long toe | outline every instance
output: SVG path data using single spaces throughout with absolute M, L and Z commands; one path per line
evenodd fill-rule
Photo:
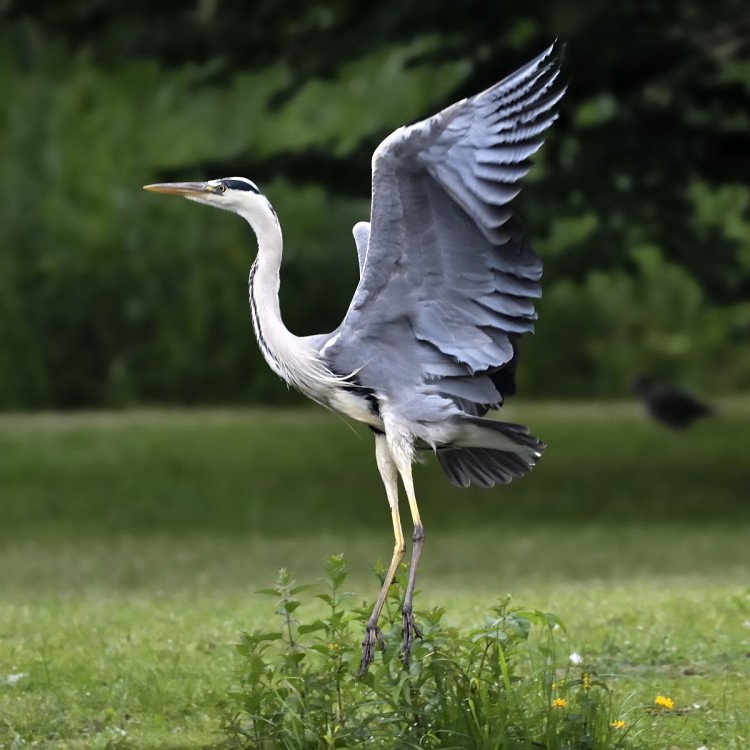
M 402 621 L 403 645 L 403 658 L 404 662 L 408 667 L 411 648 L 415 637 L 421 639 L 423 635 L 415 622 L 411 609 L 404 608 L 403 612 Z
M 370 664 L 374 659 L 376 642 L 381 651 L 385 651 L 385 644 L 380 629 L 376 626 L 367 625 L 362 645 L 362 654 L 359 672 L 360 677 L 365 675 Z

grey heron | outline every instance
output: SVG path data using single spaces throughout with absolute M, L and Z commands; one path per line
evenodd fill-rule
M 397 129 L 378 146 L 372 158 L 372 197 L 370 222 L 358 222 L 353 229 L 361 278 L 341 324 L 332 333 L 297 337 L 282 322 L 279 303 L 282 232 L 274 208 L 254 183 L 245 177 L 146 185 L 146 190 L 178 195 L 241 215 L 256 234 L 258 252 L 249 274 L 249 299 L 253 327 L 263 357 L 278 376 L 316 402 L 370 426 L 374 432 L 376 461 L 390 507 L 395 543 L 390 565 L 365 631 L 360 670 L 363 674 L 384 642 L 377 622 L 406 547 L 399 514 L 399 477 L 404 489 L 413 521 L 412 553 L 402 612 L 403 656 L 407 662 L 414 637 L 421 637 L 411 610 L 424 531 L 413 484 L 412 467 L 417 452 L 432 450 L 452 483 L 488 487 L 522 476 L 535 465 L 545 447 L 525 426 L 487 418 L 485 414 L 502 406 L 505 396 L 514 393 L 519 336 L 533 330 L 542 268 L 511 205 L 549 126 L 557 117 L 558 106 L 566 88 L 560 80 L 560 45 L 556 42 L 537 57 L 486 91 L 461 101 L 420 122 Z

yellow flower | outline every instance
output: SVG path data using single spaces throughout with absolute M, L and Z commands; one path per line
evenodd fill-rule
M 567 700 L 563 698 L 555 698 L 551 704 L 552 708 L 567 708 L 568 704 Z
M 553 691 L 558 689 L 558 684 L 555 682 L 554 681 L 551 685 L 551 688 Z
M 624 722 L 626 721 L 619 719 L 621 720 L 616 720 L 611 722 L 610 726 L 617 729 L 622 729 L 626 727 L 628 722 Z
M 671 698 L 661 695 L 657 695 L 654 702 L 657 706 L 670 710 L 672 710 L 674 706 L 674 702 Z
M 582 689 L 587 692 L 591 686 L 591 674 L 588 672 L 582 672 Z

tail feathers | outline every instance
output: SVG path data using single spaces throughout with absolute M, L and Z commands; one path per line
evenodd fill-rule
M 451 482 L 459 487 L 466 487 L 472 484 L 487 488 L 499 483 L 507 484 L 514 478 L 522 476 L 535 465 L 545 447 L 539 439 L 529 433 L 528 428 L 523 425 L 471 417 L 465 420 L 465 432 L 461 441 L 465 447 L 448 447 L 437 450 L 438 460 Z
M 470 449 L 442 449 L 437 452 L 438 459 L 449 480 L 455 485 L 461 487 L 467 487 L 472 484 L 488 489 L 496 484 L 508 484 L 512 479 L 522 476 L 530 470 L 535 463 L 528 463 L 515 453 L 483 448 L 474 448 Z
M 491 448 L 520 454 L 530 459 L 537 459 L 545 447 L 544 443 L 530 433 L 528 428 L 524 425 L 496 420 L 469 416 L 461 418 L 461 428 L 459 437 L 451 447 L 474 448 Z

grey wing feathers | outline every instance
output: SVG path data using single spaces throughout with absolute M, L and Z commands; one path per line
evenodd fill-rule
M 394 132 L 379 146 L 373 157 L 373 188 L 371 220 L 366 243 L 362 224 L 354 229 L 361 266 L 361 280 L 329 356 L 337 372 L 357 372 L 360 382 L 392 399 L 413 400 L 418 395 L 447 397 L 463 412 L 477 416 L 502 403 L 504 392 L 513 392 L 517 337 L 534 329 L 534 300 L 540 296 L 541 260 L 535 255 L 509 205 L 520 189 L 518 182 L 530 170 L 529 158 L 541 146 L 544 133 L 557 116 L 557 106 L 565 91 L 559 80 L 559 47 L 556 43 L 538 57 L 490 89 L 450 107 L 431 118 Z
M 440 119 L 447 120 L 442 131 L 418 157 L 432 176 L 475 221 L 478 228 L 490 243 L 501 246 L 512 239 L 513 225 L 507 226 L 513 215 L 507 205 L 520 191 L 519 181 L 530 169 L 528 158 L 542 146 L 544 132 L 557 117 L 557 106 L 566 89 L 556 84 L 560 74 L 555 44 L 546 51 L 522 68 L 491 88 L 436 116 L 434 127 L 441 127 Z M 524 278 L 538 278 L 540 266 L 530 251 L 514 260 L 513 273 Z

